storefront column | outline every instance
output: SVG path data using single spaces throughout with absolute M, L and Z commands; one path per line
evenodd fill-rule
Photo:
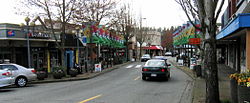
M 49 74 L 51 72 L 50 59 L 50 54 L 49 50 L 46 50 L 47 54 L 46 52 L 47 56 L 47 70 Z
M 246 36 L 246 65 L 247 71 L 250 71 L 250 29 L 247 29 Z

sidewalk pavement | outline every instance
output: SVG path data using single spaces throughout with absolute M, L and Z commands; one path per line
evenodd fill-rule
M 90 79 L 100 75 L 111 71 L 119 68 L 120 67 L 128 64 L 131 63 L 130 61 L 122 64 L 114 65 L 112 67 L 104 69 L 100 72 L 87 73 L 79 74 L 75 77 L 72 77 L 68 76 L 64 77 L 61 79 L 55 79 L 51 76 L 50 76 L 47 78 L 46 78 L 43 80 L 32 81 L 31 84 L 45 83 L 60 82 L 70 81 L 83 80 Z
M 188 75 L 194 80 L 193 95 L 193 102 L 191 103 L 205 103 L 206 95 L 206 83 L 204 78 L 198 77 L 196 76 L 195 72 L 188 67 L 184 66 L 177 66 L 177 63 L 174 58 L 174 60 L 169 60 L 173 65 L 184 72 Z M 231 102 L 230 89 L 230 82 L 229 75 L 233 73 L 234 73 L 234 71 L 224 64 L 216 64 L 218 65 L 218 69 L 219 87 L 220 99 L 222 102 L 222 103 L 226 102 L 225 103 Z

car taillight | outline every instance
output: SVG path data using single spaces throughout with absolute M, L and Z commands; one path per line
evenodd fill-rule
M 9 72 L 5 72 L 7 73 L 2 73 L 2 75 L 6 76 L 10 76 L 12 74 Z
M 31 70 L 32 73 L 36 73 L 36 70 Z
M 142 71 L 148 71 L 150 70 L 146 68 L 142 68 Z
M 165 72 L 165 69 L 161 69 L 162 72 Z

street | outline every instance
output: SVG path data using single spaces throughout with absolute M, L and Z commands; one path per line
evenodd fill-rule
M 92 79 L 78 81 L 66 82 L 55 83 L 35 84 L 31 84 L 27 87 L 23 88 L 14 88 L 16 87 L 9 88 L 5 88 L 0 90 L 0 102 L 3 103 L 191 103 L 193 82 L 191 78 L 180 70 L 172 65 L 171 68 L 171 76 L 170 80 L 166 81 L 154 79 L 146 81 L 141 80 L 141 66 L 145 63 L 138 62 L 134 62 L 107 73 Z

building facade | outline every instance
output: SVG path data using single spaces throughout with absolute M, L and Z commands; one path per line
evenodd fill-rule
M 227 8 L 222 17 L 222 30 L 217 34 L 216 38 L 218 41 L 217 50 L 218 58 L 218 62 L 223 63 L 224 63 L 232 68 L 237 72 L 246 72 L 250 70 L 250 28 L 249 30 L 250 24 L 250 0 L 229 0 L 228 4 L 229 3 Z
M 28 58 L 30 58 L 30 66 L 36 69 L 39 68 L 46 68 L 50 71 L 51 66 L 56 65 L 57 65 L 59 57 L 58 55 L 58 51 L 55 47 L 55 43 L 56 41 L 54 37 L 50 34 L 43 32 L 45 30 L 41 30 L 42 28 L 38 26 L 36 28 L 25 26 L 27 27 L 21 27 L 18 25 L 14 24 L 2 23 L 4 24 L 0 24 L 0 61 L 3 61 L 2 62 L 6 59 L 10 60 L 10 62 L 22 65 L 26 67 L 28 67 Z M 30 52 L 29 53 L 31 54 L 28 54 L 28 47 Z

